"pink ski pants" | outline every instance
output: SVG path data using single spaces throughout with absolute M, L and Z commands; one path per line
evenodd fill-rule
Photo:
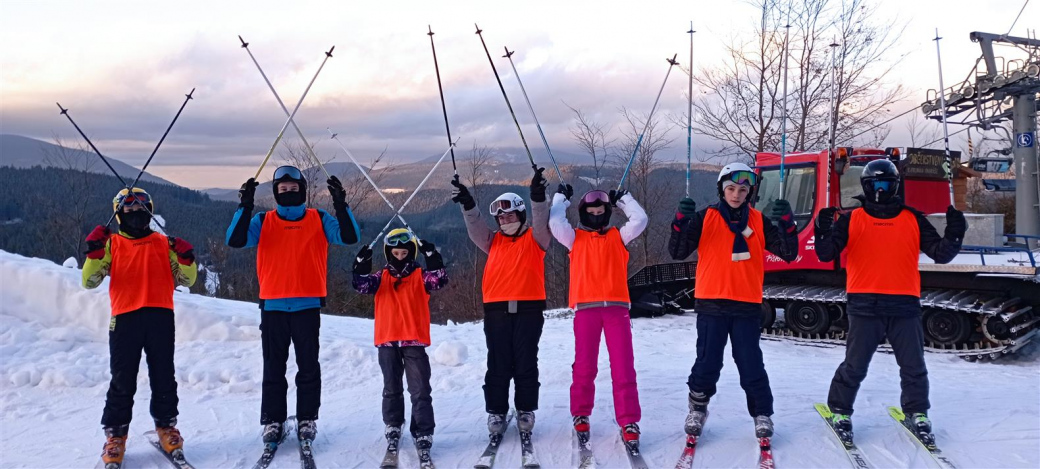
M 595 391 L 595 380 L 598 370 L 597 365 L 601 333 L 605 335 L 609 357 L 616 422 L 622 426 L 640 421 L 641 415 L 634 364 L 631 324 L 628 309 L 620 306 L 606 306 L 579 310 L 575 313 L 574 324 L 575 346 L 575 358 L 572 367 L 572 384 L 570 390 L 570 409 L 572 416 L 590 416 L 594 405 Z

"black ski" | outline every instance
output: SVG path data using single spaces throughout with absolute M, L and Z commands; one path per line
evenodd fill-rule
M 400 432 L 397 432 L 396 435 L 391 435 L 387 437 L 387 447 L 384 456 L 380 465 L 380 469 L 392 469 L 398 466 L 399 447 L 400 437 Z
M 595 468 L 596 465 L 591 443 L 591 436 L 590 431 L 580 432 L 575 429 L 575 433 L 579 460 L 577 466 L 581 469 Z
M 639 441 L 627 442 L 624 439 L 624 430 L 620 429 L 620 435 L 621 441 L 626 453 L 629 462 L 633 469 L 649 469 L 649 467 L 641 455 L 639 447 Z
M 908 419 L 899 407 L 888 407 L 888 414 L 905 429 L 921 447 L 928 451 L 937 464 L 946 469 L 956 469 L 956 467 L 941 451 L 936 445 L 934 441 L 934 436 L 930 434 L 923 436 L 917 433 L 912 427 Z
M 522 461 L 522 467 L 526 469 L 531 469 L 540 468 L 540 464 L 538 461 L 532 441 L 532 432 L 519 431 L 520 441 L 521 439 Z
M 162 447 L 158 435 L 155 431 L 149 431 L 144 434 L 151 444 L 151 446 L 164 455 L 167 460 L 175 467 L 182 469 L 195 469 L 185 458 L 183 449 L 177 449 L 172 452 L 166 452 Z
M 488 469 L 492 468 L 501 442 L 504 436 L 504 433 L 489 433 L 489 441 L 483 452 L 474 466 L 475 469 Z M 508 428 L 513 419 L 514 415 L 513 411 L 511 409 L 507 415 L 504 428 Z
M 314 460 L 312 446 L 313 440 L 299 438 L 299 428 L 295 421 L 295 417 L 290 417 L 297 429 L 297 434 L 299 443 L 300 463 L 302 469 L 318 469 Z
M 422 469 L 435 469 L 435 467 L 431 456 L 430 449 L 424 449 L 420 448 L 416 445 L 417 454 L 419 459 L 420 467 Z
M 274 456 L 281 444 L 285 441 L 286 437 L 291 430 L 290 420 L 287 420 L 283 425 L 281 438 L 277 442 L 265 443 L 263 453 L 253 467 L 253 469 L 266 469 L 272 461 Z
M 840 434 L 831 424 L 831 420 L 832 413 L 826 404 L 816 403 L 814 406 L 817 411 L 826 422 L 834 435 L 838 439 L 854 467 L 858 469 L 869 469 L 872 467 L 858 447 L 853 442 L 851 434 Z

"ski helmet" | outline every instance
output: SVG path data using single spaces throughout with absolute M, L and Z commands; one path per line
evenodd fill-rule
M 124 188 L 117 193 L 113 200 L 113 210 L 117 223 L 122 223 L 120 216 L 121 206 L 131 206 L 135 204 L 139 204 L 145 206 L 150 214 L 154 212 L 154 208 L 153 201 L 149 194 L 143 189 L 134 186 L 132 191 Z
M 523 198 L 516 193 L 506 192 L 501 195 L 490 204 L 489 213 L 497 220 L 497 216 L 505 213 L 516 212 L 522 226 L 526 221 L 526 206 Z
M 894 163 L 887 159 L 878 159 L 870 162 L 865 166 L 860 177 L 861 186 L 863 190 L 866 199 L 872 202 L 883 203 L 887 202 L 898 193 L 900 182 L 900 178 L 898 170 Z
M 749 193 L 745 203 L 752 200 L 754 191 L 757 187 L 759 180 L 758 174 L 753 171 L 749 166 L 743 163 L 731 163 L 724 166 L 719 173 L 717 181 L 717 190 L 720 200 L 724 199 L 724 188 L 725 182 L 730 181 L 736 184 L 749 186 Z
M 593 190 L 583 195 L 578 204 L 579 218 L 580 222 L 583 226 L 597 230 L 603 229 L 609 225 L 612 209 L 610 202 L 609 195 L 605 192 L 601 190 Z M 592 215 L 588 213 L 586 209 L 590 207 L 603 207 L 605 211 L 600 215 Z
M 418 240 L 410 230 L 403 228 L 398 228 L 391 231 L 384 236 L 384 254 L 388 262 L 396 268 L 400 269 L 406 263 L 414 262 L 417 258 L 419 247 Z M 408 258 L 403 261 L 398 261 L 392 254 L 392 249 L 403 249 L 408 249 Z
M 274 173 L 274 177 L 272 181 L 272 188 L 277 205 L 284 206 L 296 206 L 306 204 L 307 196 L 307 182 L 302 172 L 297 167 L 286 165 L 277 168 Z M 293 182 L 299 184 L 299 192 L 289 192 L 279 193 L 277 185 L 282 182 Z

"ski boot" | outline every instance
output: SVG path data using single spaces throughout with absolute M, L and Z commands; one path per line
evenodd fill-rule
M 401 427 L 399 426 L 386 425 L 384 431 L 385 438 L 389 441 L 398 441 L 401 436 Z
M 262 434 L 262 441 L 265 443 L 278 443 L 282 440 L 283 428 L 283 423 L 274 422 L 265 425 Z
M 499 414 L 489 413 L 487 423 L 489 434 L 499 435 L 505 433 L 507 422 L 507 414 Z
M 699 437 L 701 434 L 706 419 L 708 415 L 707 407 L 709 398 L 702 393 L 696 393 L 691 391 L 688 398 L 689 413 L 686 418 L 684 428 L 685 432 L 689 435 Z
M 297 432 L 299 440 L 312 441 L 316 438 L 317 429 L 316 420 L 300 420 L 298 424 Z
M 831 415 L 830 423 L 834 431 L 846 447 L 853 445 L 853 429 L 851 421 L 851 415 L 835 413 Z
M 929 417 L 924 413 L 911 413 L 908 418 L 908 425 L 913 431 L 921 442 L 930 449 L 935 445 L 934 433 L 932 435 L 932 427 Z
M 428 451 L 432 448 L 433 440 L 433 435 L 424 435 L 422 436 L 415 437 L 415 443 L 416 447 L 420 450 Z
M 629 423 L 631 424 L 624 425 L 621 430 L 624 444 L 634 450 L 638 450 L 639 444 L 640 430 L 637 423 Z
M 524 432 L 528 433 L 532 432 L 535 424 L 535 413 L 532 411 L 520 411 L 518 414 L 517 423 L 517 427 L 520 432 Z
M 588 416 L 574 416 L 572 419 L 574 430 L 579 433 L 586 433 L 590 431 L 590 424 Z
M 756 436 L 759 438 L 767 438 L 773 436 L 773 423 L 769 415 L 759 415 L 754 418 Z
M 156 420 L 156 433 L 158 437 L 160 445 L 163 451 L 170 454 L 181 451 L 183 447 L 183 439 L 179 431 L 176 427 L 177 419 L 171 419 L 163 421 Z
M 106 469 L 115 469 L 121 467 L 124 459 L 126 441 L 129 425 L 123 425 L 115 427 L 106 427 L 104 430 L 106 436 L 106 440 L 101 457 Z

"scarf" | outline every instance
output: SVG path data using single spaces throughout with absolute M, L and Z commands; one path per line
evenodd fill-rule
M 748 227 L 749 205 L 745 203 L 740 207 L 736 209 L 731 208 L 726 202 L 721 200 L 717 203 L 710 206 L 717 211 L 727 223 L 730 230 L 735 235 L 733 245 L 731 259 L 736 262 L 750 259 L 751 257 L 746 239 L 752 235 L 753 231 Z

